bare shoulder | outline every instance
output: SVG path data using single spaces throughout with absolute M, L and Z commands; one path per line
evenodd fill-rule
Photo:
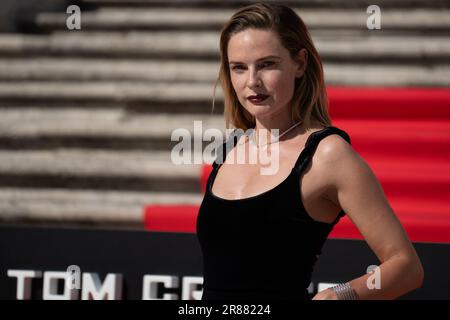
M 348 179 L 352 179 L 355 175 L 373 178 L 373 173 L 365 161 L 344 138 L 337 134 L 332 134 L 322 139 L 317 146 L 312 161 L 312 165 L 316 176 L 320 177 L 321 183 L 326 191 L 322 196 L 336 204 L 339 204 L 338 195 L 338 190 Z
M 348 142 L 344 138 L 337 134 L 331 134 L 322 139 L 317 146 L 314 157 L 316 158 L 318 167 L 322 169 L 325 169 L 331 165 L 345 165 L 345 160 L 348 165 L 350 159 L 359 158 L 359 156 Z
M 363 157 L 359 155 L 347 141 L 339 135 L 333 134 L 322 139 L 318 145 L 313 159 L 315 173 L 323 178 L 322 182 L 326 190 L 323 197 L 340 206 L 347 214 L 351 218 L 355 218 L 355 215 L 360 215 L 361 209 L 366 205 L 371 203 L 373 208 L 383 208 L 379 210 L 386 212 L 390 209 L 379 181 L 369 165 Z M 357 207 L 357 210 L 351 209 Z

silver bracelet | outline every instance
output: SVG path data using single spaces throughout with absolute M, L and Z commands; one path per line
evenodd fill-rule
M 358 300 L 358 296 L 355 290 L 351 287 L 349 283 L 345 283 L 343 284 L 339 284 L 331 288 L 336 294 L 339 301 L 340 300 Z

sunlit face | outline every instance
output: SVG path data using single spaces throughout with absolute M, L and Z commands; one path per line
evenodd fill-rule
M 303 74 L 302 61 L 297 62 L 292 59 L 287 49 L 283 47 L 279 40 L 277 35 L 273 31 L 253 29 L 247 29 L 232 36 L 229 41 L 228 46 L 228 55 L 230 72 L 232 85 L 241 104 L 252 115 L 258 117 L 264 117 L 273 115 L 282 112 L 290 112 L 287 108 L 293 96 L 295 79 Z M 248 97 L 257 94 L 269 95 L 269 97 L 261 102 L 248 100 Z

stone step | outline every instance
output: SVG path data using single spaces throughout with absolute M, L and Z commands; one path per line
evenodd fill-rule
M 100 101 L 116 101 L 120 102 L 135 101 L 174 103 L 189 103 L 203 101 L 209 101 L 212 97 L 212 92 L 213 84 L 199 83 L 151 83 L 142 81 L 112 82 L 114 81 L 102 82 L 50 82 L 52 81 L 38 82 L 25 81 L 21 82 L 8 82 L 0 83 L 0 101 L 12 99 L 33 101 L 34 100 L 57 100 Z M 219 101 L 222 97 L 220 88 L 219 86 L 216 94 Z M 149 104 L 147 108 L 152 108 Z
M 204 132 L 209 128 L 221 129 L 225 138 L 225 127 L 223 115 L 161 114 L 139 114 L 116 108 L 105 109 L 100 108 L 8 108 L 0 111 L 0 149 L 27 149 L 31 150 L 40 149 L 75 148 L 129 150 L 133 149 L 148 150 L 171 150 L 179 141 L 171 141 L 171 134 L 176 129 L 185 129 L 191 133 L 192 143 L 194 138 L 201 139 Z M 194 129 L 194 121 L 198 121 L 199 130 Z M 203 142 L 204 146 L 209 142 Z
M 191 144 L 199 143 L 208 128 L 212 128 L 222 130 L 222 138 L 225 139 L 224 121 L 222 115 L 158 114 L 150 116 L 146 114 L 132 114 L 120 109 L 54 108 L 8 108 L 0 112 L 0 150 L 36 150 L 40 151 L 68 149 L 99 150 L 113 150 L 117 152 L 124 150 L 146 150 L 170 152 L 179 141 L 171 141 L 171 136 L 175 129 L 182 129 L 191 133 Z M 357 151 L 368 158 L 386 153 L 386 141 L 389 141 L 389 155 L 398 157 L 411 158 L 421 156 L 425 159 L 447 159 L 450 155 L 450 150 L 441 147 L 450 142 L 450 122 L 442 118 L 433 120 L 417 119 L 402 119 L 383 121 L 372 116 L 365 118 L 356 116 L 354 120 L 343 117 L 336 117 L 333 122 L 336 126 L 344 128 L 351 135 L 352 143 Z M 211 142 L 203 139 L 202 150 Z M 421 152 L 416 148 L 417 140 L 421 143 Z M 409 111 L 407 107 L 401 107 L 404 111 L 406 117 Z M 408 140 L 403 139 L 405 132 L 408 132 Z M 193 128 L 198 125 L 198 129 Z
M 59 59 L 51 58 L 0 58 L 0 81 L 109 81 L 113 80 L 122 81 L 145 81 L 152 82 L 147 86 L 152 86 L 160 82 L 213 83 L 218 76 L 219 62 L 179 61 L 171 60 L 155 61 L 148 61 L 124 59 L 116 60 L 63 58 Z M 419 85 L 426 85 L 447 86 L 450 80 L 449 65 L 419 65 L 365 64 L 347 64 L 325 63 L 324 67 L 327 83 L 335 85 L 343 84 L 358 85 L 400 85 L 404 83 L 415 83 Z
M 170 151 L 180 140 L 171 141 L 171 136 L 175 129 L 181 129 L 190 133 L 192 143 L 199 143 L 207 129 L 213 128 L 222 131 L 222 139 L 226 139 L 223 115 L 161 114 L 148 115 L 132 113 L 116 108 L 107 109 L 97 108 L 7 108 L 0 111 L 0 150 L 43 150 L 66 149 L 135 150 Z M 441 115 L 435 119 L 427 120 L 422 117 L 417 119 L 405 118 L 412 115 L 408 104 L 397 105 L 397 110 L 403 110 L 404 118 L 397 119 L 381 112 L 377 118 L 375 113 L 365 117 L 356 115 L 354 119 L 350 119 L 346 116 L 336 116 L 333 122 L 339 127 L 345 128 L 350 134 L 359 151 L 369 155 L 386 150 L 385 143 L 389 141 L 390 155 L 416 157 L 418 149 L 414 147 L 417 141 L 421 141 L 422 149 L 427 158 L 449 157 L 450 151 L 441 146 L 450 143 L 450 122 Z M 405 132 L 408 132 L 409 140 L 403 139 Z M 211 142 L 204 138 L 203 147 Z M 380 119 L 381 115 L 385 115 L 382 119 L 390 118 L 389 122 Z M 429 101 L 428 112 L 433 105 Z
M 147 192 L 82 190 L 50 189 L 44 189 L 0 188 L 0 224 L 53 224 L 71 226 L 81 226 L 127 228 L 143 228 L 143 209 L 145 205 L 158 204 L 166 205 L 189 204 L 196 205 L 200 204 L 202 196 L 198 194 L 186 193 L 169 193 Z
M 225 128 L 223 116 L 218 115 L 166 114 L 133 114 L 121 109 L 85 108 L 63 108 L 59 109 L 47 108 L 9 108 L 0 110 L 0 137 L 15 137 L 52 136 L 57 135 L 62 137 L 77 136 L 93 137 L 98 136 L 115 138 L 119 137 L 130 138 L 138 137 L 145 138 L 149 137 L 170 139 L 171 133 L 176 129 L 185 129 L 201 139 L 201 132 L 194 132 L 194 121 L 200 121 L 203 129 L 216 128 L 224 132 Z
M 30 35 L 4 34 L 0 35 L 0 56 L 9 57 L 57 56 L 59 58 L 66 56 L 77 57 L 84 56 L 110 58 L 116 57 L 168 59 L 187 60 L 197 59 L 218 61 L 219 56 L 218 47 L 219 35 L 215 32 L 192 31 L 174 32 L 134 32 L 56 32 L 49 35 Z M 314 38 L 315 43 L 321 56 L 325 62 L 344 61 L 355 63 L 359 61 L 380 63 L 385 62 L 390 63 L 421 62 L 434 63 L 440 60 L 448 63 L 450 55 L 450 38 L 439 36 L 427 37 L 415 35 L 403 36 L 386 36 L 373 32 L 369 35 L 357 37 L 351 36 L 337 37 L 333 35 Z
M 81 30 L 160 30 L 164 29 L 187 30 L 191 29 L 210 30 L 219 30 L 236 10 L 232 9 L 202 8 L 176 8 L 155 7 L 151 8 L 102 8 L 98 10 L 82 12 Z M 382 26 L 383 31 L 404 30 L 418 31 L 429 30 L 450 30 L 449 10 L 435 9 L 406 9 L 381 10 Z M 352 9 L 314 9 L 294 8 L 310 29 L 322 29 L 353 28 L 363 30 L 367 30 L 366 22 L 369 15 L 363 7 Z M 37 26 L 46 29 L 66 29 L 66 21 L 68 16 L 65 12 L 57 13 L 44 12 L 38 15 L 36 19 Z
M 29 58 L 0 58 L 0 81 L 25 80 L 59 80 L 63 81 L 70 80 L 80 80 L 84 81 L 97 80 L 122 80 L 155 81 L 159 82 L 170 81 L 209 82 L 214 81 L 218 74 L 219 66 L 219 62 L 203 61 L 187 61 L 165 60 L 160 61 L 152 60 L 146 60 L 118 59 L 111 60 L 107 59 L 77 58 L 46 58 L 33 57 Z
M 51 81 L 16 81 L 0 82 L 0 106 L 7 106 L 10 101 L 18 102 L 23 101 L 28 103 L 64 101 L 72 103 L 83 102 L 142 103 L 141 109 L 150 112 L 155 104 L 155 109 L 166 110 L 162 112 L 172 112 L 171 104 L 185 106 L 184 112 L 188 112 L 190 104 L 204 113 L 210 113 L 213 96 L 214 80 L 209 83 L 181 82 L 120 81 L 73 81 L 69 82 Z M 448 87 L 450 83 L 450 65 L 435 65 L 427 67 L 417 66 L 402 66 L 395 65 L 388 67 L 361 65 L 346 65 L 334 68 L 330 66 L 325 67 L 325 76 L 327 85 L 372 86 L 413 86 Z M 218 105 L 222 100 L 222 91 L 219 84 L 216 89 L 216 101 Z
M 82 0 L 82 3 L 91 4 L 99 6 L 126 7 L 152 7 L 156 6 L 179 7 L 217 7 L 222 8 L 231 7 L 236 8 L 254 3 L 254 0 L 229 0 L 225 1 L 219 0 L 138 0 Z M 376 4 L 384 8 L 409 8 L 413 6 L 423 8 L 449 8 L 450 4 L 448 0 L 378 0 Z M 366 7 L 373 3 L 367 0 L 335 0 L 331 1 L 315 0 L 301 0 L 301 7 L 326 8 L 343 8 Z M 283 3 L 292 7 L 300 5 L 298 0 L 276 0 L 272 1 Z
M 137 190 L 183 192 L 200 192 L 200 164 L 173 164 L 170 151 L 161 152 L 151 151 L 121 151 L 74 149 L 58 149 L 56 150 L 0 150 L 0 186 L 32 188 L 40 187 L 78 189 L 119 190 Z M 197 161 L 201 164 L 202 158 L 200 153 L 197 159 L 192 157 L 191 162 Z

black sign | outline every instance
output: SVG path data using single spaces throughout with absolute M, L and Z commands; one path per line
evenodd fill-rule
M 35 300 L 50 299 L 119 299 L 130 300 L 153 299 L 194 300 L 201 298 L 202 282 L 202 257 L 196 234 L 139 231 L 1 226 L 0 231 L 0 299 L 31 299 Z M 356 240 L 329 239 L 326 243 L 314 271 L 310 290 L 311 296 L 320 289 L 333 284 L 351 280 L 366 273 L 369 266 L 380 265 L 379 261 L 364 241 Z M 421 288 L 402 297 L 402 299 L 450 299 L 450 244 L 424 243 L 414 243 L 425 269 L 425 282 Z M 71 280 L 79 280 L 80 288 L 67 291 L 68 287 L 72 285 Z M 68 271 L 70 266 L 73 274 L 72 279 Z

